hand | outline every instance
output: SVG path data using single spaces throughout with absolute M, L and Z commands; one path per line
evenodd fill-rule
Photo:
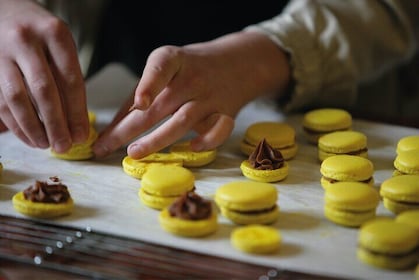
M 63 22 L 49 13 L 34 1 L 22 0 L 0 0 L 0 65 L 0 118 L 8 129 L 29 146 L 41 148 L 47 148 L 51 145 L 56 152 L 64 152 L 70 148 L 72 143 L 84 141 L 88 135 L 88 121 L 84 82 L 78 61 L 76 48 L 69 30 Z
M 285 54 L 263 34 L 241 32 L 236 34 L 231 34 L 213 41 L 181 47 L 165 46 L 157 49 L 150 54 L 141 79 L 135 91 L 134 110 L 128 113 L 127 105 L 117 118 L 102 134 L 93 147 L 95 154 L 99 157 L 105 156 L 129 141 L 155 127 L 152 131 L 133 142 L 128 148 L 128 155 L 134 158 L 140 158 L 164 148 L 181 138 L 190 130 L 194 130 L 198 135 L 192 140 L 192 149 L 196 151 L 212 149 L 222 144 L 229 136 L 234 126 L 234 118 L 243 106 L 258 96 L 273 92 L 278 92 L 284 89 L 289 79 L 289 67 Z

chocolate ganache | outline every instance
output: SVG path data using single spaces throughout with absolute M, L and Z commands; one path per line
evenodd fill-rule
M 67 187 L 61 183 L 48 184 L 47 182 L 38 181 L 33 185 L 29 186 L 28 188 L 23 191 L 24 198 L 33 202 L 54 203 L 64 203 L 70 198 L 70 194 Z
M 187 192 L 181 196 L 173 202 L 169 208 L 169 212 L 172 217 L 176 217 L 181 219 L 192 220 L 198 220 L 210 218 L 212 209 L 211 202 L 204 199 L 200 196 L 194 192 Z
M 249 156 L 248 160 L 253 168 L 260 170 L 271 170 L 278 169 L 282 167 L 284 163 L 284 159 L 282 155 L 279 151 L 274 149 L 264 138 L 259 143 L 252 154 Z

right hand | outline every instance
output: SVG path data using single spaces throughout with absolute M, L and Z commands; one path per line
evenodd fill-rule
M 51 147 L 57 152 L 65 152 L 71 147 L 72 143 L 78 143 L 87 139 L 88 133 L 88 120 L 84 81 L 78 60 L 76 47 L 70 31 L 64 22 L 51 14 L 32 0 L 0 0 L 0 121 L 19 138 L 28 145 L 32 147 L 45 148 Z

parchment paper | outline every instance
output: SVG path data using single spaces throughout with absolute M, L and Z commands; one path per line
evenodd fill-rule
M 235 129 L 230 139 L 219 149 L 216 161 L 206 167 L 191 169 L 196 177 L 197 192 L 211 199 L 219 185 L 235 180 L 247 180 L 242 175 L 239 168 L 240 163 L 245 157 L 239 152 L 239 143 L 247 126 L 254 122 L 268 120 L 285 121 L 296 128 L 299 150 L 296 158 L 289 161 L 290 169 L 289 176 L 283 181 L 275 184 L 279 192 L 280 218 L 273 226 L 279 229 L 283 238 L 283 245 L 277 254 L 268 256 L 253 256 L 236 251 L 230 244 L 229 234 L 237 226 L 220 216 L 220 226 L 217 232 L 209 237 L 197 239 L 180 238 L 166 233 L 160 228 L 157 218 L 158 212 L 141 204 L 137 195 L 141 181 L 130 177 L 123 172 L 121 165 L 122 158 L 127 154 L 123 148 L 105 160 L 99 161 L 65 161 L 52 157 L 48 150 L 33 149 L 25 146 L 10 133 L 0 134 L 0 160 L 4 166 L 3 175 L 0 182 L 0 212 L 7 215 L 23 217 L 13 209 L 11 198 L 15 193 L 24 189 L 37 180 L 46 180 L 52 176 L 58 176 L 69 188 L 76 205 L 75 211 L 69 216 L 53 220 L 52 223 L 63 224 L 84 228 L 89 226 L 94 230 L 203 253 L 272 267 L 333 276 L 362 279 L 414 279 L 414 271 L 396 272 L 374 268 L 357 261 L 356 254 L 358 229 L 341 227 L 334 224 L 325 219 L 323 213 L 323 190 L 320 184 L 320 165 L 317 159 L 317 148 L 307 143 L 304 138 L 301 127 L 301 116 L 297 115 L 286 118 L 271 107 L 268 103 L 258 101 L 248 105 L 239 115 Z M 116 109 L 136 85 L 136 78 L 117 65 L 112 65 L 90 81 L 88 89 L 90 109 L 97 113 L 99 129 L 110 121 Z M 365 133 L 368 137 L 369 158 L 374 163 L 375 171 L 374 176 L 377 188 L 383 180 L 391 177 L 396 143 L 401 137 L 419 133 L 417 129 L 354 120 L 354 129 Z M 381 203 L 377 211 L 378 215 L 393 216 Z

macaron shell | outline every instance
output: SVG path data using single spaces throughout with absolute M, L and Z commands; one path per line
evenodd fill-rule
M 322 162 L 327 158 L 335 155 L 339 155 L 339 153 L 336 153 L 326 152 L 322 150 L 318 149 L 318 157 L 320 162 Z M 362 150 L 364 151 L 359 151 L 359 153 L 354 153 L 356 154 L 351 153 L 351 155 L 358 156 L 365 158 L 368 158 L 368 151 L 366 150 Z
M 363 133 L 356 131 L 337 131 L 335 132 L 329 133 L 319 138 L 318 144 L 318 148 L 323 151 L 327 153 L 333 153 L 340 154 L 353 152 L 357 152 L 367 148 L 367 137 Z
M 388 179 L 382 182 L 380 189 L 380 193 L 382 197 L 388 198 L 392 200 L 402 202 L 406 202 L 419 203 L 419 175 L 402 175 L 400 176 L 395 176 Z
M 357 156 L 347 155 L 336 155 L 326 158 L 322 163 L 320 169 L 321 174 L 325 177 L 334 179 L 340 181 L 363 181 L 367 180 L 373 176 L 374 167 L 371 161 L 365 158 Z
M 173 165 L 154 165 L 149 167 L 142 177 L 141 183 L 141 187 L 146 192 L 152 195 L 165 196 L 170 196 L 179 195 L 194 188 L 195 178 L 192 172 L 184 167 Z
M 401 152 L 397 155 L 394 161 L 394 167 L 399 171 L 405 174 L 419 174 L 419 150 L 410 150 L 412 151 Z
M 185 142 L 180 142 L 175 144 L 171 146 L 169 150 L 171 155 L 183 161 L 183 166 L 188 167 L 199 167 L 204 166 L 212 162 L 216 159 L 217 153 L 216 149 L 211 150 L 198 152 L 192 152 L 191 147 L 189 140 Z
M 404 256 L 394 256 L 382 255 L 374 253 L 368 250 L 361 248 L 357 248 L 357 258 L 361 261 L 372 266 L 381 268 L 399 270 L 409 268 L 413 266 L 416 262 L 417 257 L 414 251 L 413 252 Z
M 404 223 L 414 227 L 417 231 L 419 237 L 419 209 L 415 209 L 417 210 L 411 210 L 405 211 L 398 215 L 395 220 L 396 220 L 396 222 Z
M 137 160 L 133 159 L 129 156 L 124 157 L 122 162 L 122 166 L 125 173 L 134 178 L 141 179 L 144 174 L 147 170 L 149 168 L 155 165 L 171 165 L 182 166 L 183 162 L 177 159 L 174 161 L 172 157 L 168 158 L 165 154 L 156 153 L 149 156 L 145 158 Z
M 64 203 L 53 203 L 33 202 L 24 198 L 23 192 L 18 192 L 13 196 L 12 201 L 14 207 L 16 211 L 27 216 L 39 218 L 52 218 L 70 214 L 74 207 L 74 202 L 71 197 Z
M 215 201 L 219 207 L 241 211 L 250 211 L 255 210 L 268 209 L 275 205 L 277 201 L 278 192 L 274 185 L 269 183 L 246 181 L 233 181 L 223 185 L 216 190 L 215 197 Z
M 164 230 L 170 233 L 181 236 L 188 237 L 199 237 L 206 236 L 216 231 L 218 227 L 217 215 L 216 211 L 212 211 L 211 215 L 208 219 L 198 220 L 188 220 L 180 219 L 176 217 L 172 217 L 169 212 L 167 207 L 160 212 L 158 217 L 160 225 Z
M 277 229 L 271 227 L 259 225 L 247 225 L 249 226 L 240 227 L 233 230 L 230 239 L 233 246 L 237 249 L 244 252 L 254 254 L 270 254 L 276 252 L 280 247 L 282 241 L 282 237 L 280 233 Z
M 256 213 L 247 213 L 243 211 L 237 211 L 220 206 L 220 210 L 222 215 L 230 220 L 234 223 L 239 225 L 260 224 L 271 224 L 275 222 L 279 217 L 279 207 L 277 206 L 268 211 L 263 211 Z
M 337 224 L 348 227 L 359 227 L 365 222 L 375 217 L 376 213 L 375 209 L 367 211 L 359 212 L 353 212 L 335 208 L 325 205 L 324 208 L 324 214 L 327 219 Z
M 346 111 L 341 109 L 335 108 L 322 108 L 310 111 L 305 114 L 303 118 L 303 127 L 312 130 L 322 132 L 326 132 L 340 130 L 349 129 L 352 125 L 352 118 L 350 114 Z
M 161 196 L 150 194 L 146 192 L 145 192 L 143 188 L 139 188 L 138 195 L 142 204 L 154 209 L 160 210 L 165 208 L 172 204 L 179 196 L 180 195 L 166 196 Z
M 400 139 L 397 144 L 396 152 L 398 153 L 411 150 L 419 149 L 419 135 L 412 135 L 410 136 L 406 136 Z
M 284 162 L 284 165 L 280 168 L 272 170 L 258 170 L 253 168 L 248 160 L 246 160 L 241 163 L 240 168 L 244 176 L 252 180 L 260 182 L 265 182 L 267 183 L 272 182 L 276 182 L 284 180 L 287 177 L 289 169 L 289 166 L 287 162 Z
M 371 177 L 371 179 L 367 181 L 331 181 L 326 178 L 323 175 L 320 180 L 321 186 L 322 186 L 324 190 L 326 190 L 330 187 L 332 187 L 335 183 L 342 182 L 357 182 L 365 184 L 371 187 L 373 187 L 375 182 L 373 177 Z
M 410 210 L 419 209 L 419 203 L 417 204 L 402 202 L 383 197 L 383 203 L 384 207 L 393 213 L 396 214 L 402 213 L 402 212 Z
M 273 122 L 259 122 L 253 124 L 248 127 L 245 133 L 245 142 L 249 143 L 250 145 L 255 146 L 264 138 L 272 147 L 277 148 L 293 146 L 295 142 L 295 129 L 287 123 Z
M 60 159 L 69 160 L 86 160 L 91 158 L 95 155 L 94 154 L 91 147 L 94 142 L 97 138 L 98 134 L 96 130 L 92 125 L 89 130 L 89 134 L 88 138 L 85 143 L 73 144 L 72 146 L 67 152 L 63 153 L 56 153 L 52 148 L 50 151 L 53 156 Z

